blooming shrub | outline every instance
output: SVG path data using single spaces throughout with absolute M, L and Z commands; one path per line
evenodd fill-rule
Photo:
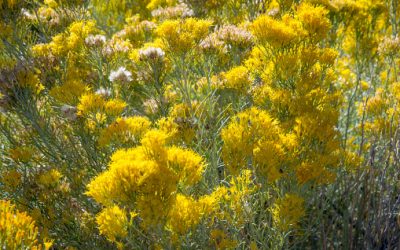
M 319 249 L 397 249 L 400 243 L 399 161 L 400 41 L 398 33 L 400 9 L 399 0 L 157 0 L 91 1 L 39 0 L 0 0 L 0 245 L 5 249 Z

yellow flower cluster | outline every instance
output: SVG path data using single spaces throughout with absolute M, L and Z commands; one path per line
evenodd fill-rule
M 304 204 L 304 199 L 300 197 L 295 194 L 287 194 L 282 198 L 281 198 L 276 201 L 271 209 L 271 212 L 273 216 L 273 220 L 276 226 L 281 230 L 285 232 L 296 227 L 300 221 L 302 217 L 304 217 L 305 213 Z
M 18 72 L 17 76 L 17 80 L 20 86 L 24 88 L 28 88 L 35 94 L 39 94 L 44 88 L 39 79 L 38 75 L 31 71 L 31 70 L 26 69 Z
M 0 179 L 3 184 L 4 182 L 5 187 L 11 191 L 12 192 L 16 191 L 15 190 L 21 183 L 22 174 L 20 173 L 16 170 L 9 170 L 3 172 Z
M 299 42 L 304 31 L 302 30 L 301 23 L 287 15 L 283 16 L 281 21 L 273 18 L 266 14 L 264 14 L 256 19 L 252 24 L 252 31 L 254 35 L 259 41 L 260 43 L 264 44 L 266 43 L 272 46 L 277 48 L 286 46 L 292 43 Z
M 32 159 L 33 153 L 34 153 L 32 148 L 20 146 L 9 150 L 10 157 L 15 161 L 18 162 L 27 162 Z
M 223 88 L 226 88 L 235 90 L 239 92 L 239 93 L 243 93 L 246 94 L 249 90 L 252 82 L 249 74 L 250 74 L 246 67 L 242 66 L 238 66 L 231 69 L 229 71 L 222 74 L 223 83 L 222 84 Z
M 78 248 L 161 249 L 306 248 L 311 245 L 320 248 L 343 245 L 344 233 L 351 235 L 352 248 L 372 248 L 363 239 L 365 230 L 367 237 L 395 242 L 396 227 L 389 227 L 385 235 L 374 227 L 379 216 L 369 216 L 370 210 L 394 222 L 394 215 L 378 210 L 395 204 L 398 178 L 398 146 L 400 90 L 400 49 L 399 26 L 400 0 L 272 0 L 260 1 L 238 0 L 90 0 L 46 0 L 36 1 L 0 0 L 0 192 L 5 201 L 0 201 L 0 245 L 3 249 L 48 248 L 51 244 L 41 239 L 50 236 L 56 239 L 54 248 Z M 350 218 L 358 218 L 357 212 L 366 213 L 349 231 L 337 230 L 344 207 Z M 384 200 L 365 186 L 378 184 L 386 196 Z M 348 186 L 364 191 L 348 195 Z M 322 230 L 305 231 L 318 224 Z
M 96 221 L 98 225 L 100 233 L 108 239 L 113 242 L 118 242 L 116 240 L 127 236 L 128 230 L 127 232 L 128 226 L 128 219 L 126 213 L 121 209 L 117 206 L 114 206 L 103 209 L 96 217 Z
M 160 223 L 160 219 L 165 218 L 168 213 L 170 206 L 174 201 L 173 197 L 179 187 L 184 188 L 196 184 L 200 179 L 204 170 L 204 166 L 203 159 L 193 151 L 177 147 L 168 147 L 167 143 L 169 135 L 159 130 L 151 130 L 144 135 L 141 141 L 142 145 L 131 149 L 117 151 L 112 157 L 109 169 L 94 179 L 88 186 L 88 190 L 87 194 L 93 197 L 98 202 L 108 206 L 114 204 L 115 202 L 135 207 L 142 218 L 146 226 L 152 226 Z
M 339 96 L 334 87 L 335 73 L 331 68 L 338 54 L 334 49 L 321 47 L 320 40 L 327 36 L 331 26 L 327 10 L 320 6 L 315 7 L 309 3 L 301 3 L 293 14 L 285 14 L 280 20 L 266 15 L 259 16 L 252 24 L 254 35 L 258 38 L 259 46 L 253 49 L 252 56 L 245 64 L 261 78 L 262 84 L 254 88 L 254 100 L 259 106 L 268 108 L 270 116 L 280 122 L 281 134 L 285 135 L 286 147 L 291 149 L 290 154 L 284 157 L 296 172 L 298 183 L 303 184 L 312 180 L 321 183 L 331 182 L 334 178 L 332 170 L 339 162 L 339 148 L 338 133 L 336 129 L 339 113 Z M 256 160 L 258 153 L 260 156 L 281 155 L 276 152 L 263 152 L 263 150 L 271 151 L 271 144 L 266 144 L 253 152 Z M 278 163 L 282 163 L 282 159 L 275 157 Z M 282 172 L 285 168 L 274 168 Z
M 309 3 L 305 2 L 298 6 L 296 14 L 298 16 L 294 18 L 287 14 L 283 15 L 280 21 L 266 14 L 262 15 L 255 20 L 252 25 L 252 31 L 261 44 L 269 44 L 276 48 L 284 47 L 289 45 L 293 45 L 300 42 L 307 35 L 318 41 L 326 36 L 331 26 L 329 19 L 327 17 L 328 11 L 324 8 L 319 6 L 315 7 Z
M 165 118 L 161 118 L 158 122 L 160 129 L 172 135 L 173 139 L 179 141 L 180 139 L 187 143 L 191 142 L 195 135 L 196 124 L 195 123 L 195 118 L 193 114 L 198 106 L 196 103 L 193 103 L 191 107 L 186 104 L 182 103 L 180 104 L 174 105 L 171 109 L 169 116 Z
M 204 214 L 204 206 L 202 206 L 201 202 L 195 200 L 191 197 L 186 196 L 181 194 L 178 194 L 169 214 L 169 218 L 167 226 L 171 231 L 179 235 L 183 235 L 190 229 L 197 225 L 200 221 Z
M 50 169 L 52 170 L 47 171 L 39 176 L 37 182 L 38 180 L 38 184 L 42 185 L 45 187 L 52 187 L 57 185 L 59 181 L 62 177 L 62 175 L 59 171 L 55 169 Z
M 42 246 L 38 241 L 38 230 L 33 219 L 30 216 L 23 212 L 19 212 L 9 201 L 1 200 L 0 203 L 0 244 L 1 248 L 6 249 L 49 249 L 53 243 L 47 242 Z
M 189 18 L 182 21 L 174 20 L 168 20 L 162 23 L 156 30 L 156 34 L 161 38 L 162 38 L 165 49 L 174 53 L 184 53 L 188 51 L 197 45 L 201 39 L 205 38 L 209 31 L 209 27 L 210 27 L 212 23 L 211 21 L 192 18 Z
M 39 44 L 32 47 L 32 52 L 34 56 L 43 57 L 48 56 L 50 52 L 53 56 L 65 56 L 69 51 L 73 51 L 84 45 L 85 39 L 89 34 L 97 33 L 96 25 L 94 21 L 78 21 L 71 24 L 68 28 L 68 30 L 53 37 L 51 42 L 47 44 Z
M 234 178 L 233 177 L 229 183 L 230 187 L 218 187 L 210 194 L 201 196 L 197 199 L 180 194 L 177 195 L 173 205 L 168 216 L 167 228 L 176 235 L 185 235 L 188 231 L 196 226 L 204 219 L 211 221 L 217 218 L 226 221 L 231 224 L 241 226 L 245 223 L 248 216 L 246 213 L 250 213 L 248 203 L 250 196 L 256 189 L 253 184 L 252 173 L 250 170 L 244 170 L 241 174 Z M 211 237 L 214 235 L 211 231 Z
M 314 36 L 318 40 L 324 38 L 327 34 L 331 26 L 329 19 L 327 18 L 328 10 L 320 6 L 316 7 L 308 3 L 304 3 L 299 6 L 297 13 L 298 17 L 299 15 L 299 19 L 302 23 L 304 28 L 310 36 Z
M 68 81 L 61 85 L 53 87 L 49 92 L 49 95 L 54 98 L 59 102 L 71 105 L 75 105 L 79 102 L 79 98 L 84 94 L 88 92 L 89 90 L 88 86 L 80 80 L 74 80 L 76 79 Z
M 112 123 L 107 127 L 101 130 L 98 142 L 100 146 L 108 146 L 111 142 L 126 143 L 132 141 L 138 143 L 143 135 L 150 129 L 151 123 L 148 118 L 139 116 L 133 116 L 135 117 L 118 118 Z
M 85 116 L 102 113 L 106 115 L 113 116 L 117 116 L 121 114 L 125 108 L 127 104 L 123 101 L 118 99 L 114 99 L 106 100 L 102 96 L 97 94 L 89 93 L 90 94 L 85 94 L 80 97 L 78 107 L 77 105 L 78 115 Z
M 221 201 L 220 202 L 222 205 L 222 210 L 217 212 L 217 216 L 223 220 L 227 220 L 229 223 L 238 227 L 242 226 L 246 223 L 252 212 L 249 204 L 251 196 L 259 188 L 255 185 L 254 180 L 255 177 L 252 170 L 243 170 L 236 176 L 231 178 L 229 183 L 229 187 L 221 187 L 216 190 L 213 194 L 218 197 Z
M 157 8 L 167 6 L 172 6 L 176 5 L 178 1 L 176 0 L 150 0 L 146 7 L 147 9 L 152 10 L 156 9 Z
M 278 124 L 269 114 L 262 110 L 256 108 L 252 108 L 238 114 L 237 116 L 233 117 L 231 123 L 221 131 L 221 136 L 224 143 L 222 154 L 224 161 L 231 172 L 235 174 L 239 173 L 241 169 L 247 168 L 251 159 L 253 159 L 253 167 L 270 181 L 274 181 L 280 178 L 280 167 L 283 165 L 285 152 L 283 145 L 281 130 Z

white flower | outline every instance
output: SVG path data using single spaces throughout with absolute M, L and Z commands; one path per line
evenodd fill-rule
M 217 34 L 218 38 L 225 42 L 229 44 L 237 44 L 248 45 L 252 43 L 253 37 L 251 33 L 246 30 L 245 30 L 234 25 L 223 25 L 217 32 Z
M 223 41 L 222 41 L 217 37 L 215 33 L 208 36 L 199 43 L 200 48 L 201 48 L 204 50 L 216 49 L 221 48 L 225 45 Z
M 108 97 L 111 96 L 111 90 L 108 88 L 104 88 L 102 87 L 98 89 L 95 93 L 98 95 L 100 95 L 104 97 Z
M 119 38 L 123 38 L 127 36 L 127 33 L 125 29 L 123 29 L 119 31 L 113 36 Z
M 103 47 L 102 52 L 104 56 L 111 56 L 113 54 L 113 50 L 111 46 L 109 45 L 105 45 L 107 46 Z
M 116 81 L 125 82 L 129 82 L 133 80 L 132 77 L 132 73 L 124 68 L 126 67 L 121 67 L 117 69 L 119 70 L 113 71 L 111 71 L 109 78 L 110 81 L 112 82 Z
M 29 20 L 36 20 L 36 16 L 34 15 L 28 10 L 24 8 L 21 8 L 21 12 L 22 16 L 28 19 Z
M 89 46 L 99 46 L 103 45 L 106 41 L 106 37 L 103 35 L 90 35 L 85 39 L 85 43 Z
M 114 38 L 108 41 L 105 45 L 102 50 L 103 55 L 108 56 L 110 56 L 116 53 L 126 53 L 130 50 L 130 46 L 128 41 L 126 41 L 119 39 L 114 39 L 115 37 Z
M 397 35 L 396 37 L 385 37 L 379 45 L 378 50 L 379 53 L 385 55 L 393 54 L 398 52 L 400 48 L 400 39 Z
M 140 50 L 139 53 L 140 59 L 156 59 L 160 58 L 160 59 L 164 58 L 165 54 L 165 52 L 160 48 L 152 47 L 148 47 L 148 48 Z
M 149 99 L 147 100 L 146 100 L 143 104 L 145 111 L 148 114 L 156 114 L 158 112 L 159 108 L 159 106 L 156 100 L 154 99 Z
M 179 17 L 183 18 L 188 17 L 194 16 L 194 11 L 188 7 L 185 3 L 181 3 L 177 5 L 172 7 L 160 8 L 153 10 L 151 13 L 153 17 L 163 17 L 161 18 L 169 19 Z
M 276 16 L 279 12 L 279 8 L 274 8 L 268 12 L 268 15 L 271 16 Z
M 129 50 L 130 49 L 128 45 L 130 44 L 126 41 L 124 41 L 116 40 L 114 43 L 113 50 L 116 52 L 127 53 Z
M 155 23 L 150 21 L 145 20 L 141 22 L 140 25 L 140 26 L 143 30 L 148 31 L 155 29 L 157 27 Z

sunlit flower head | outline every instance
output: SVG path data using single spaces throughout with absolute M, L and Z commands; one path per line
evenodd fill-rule
M 95 93 L 95 94 L 105 97 L 105 98 L 110 97 L 112 92 L 111 93 L 111 89 L 107 88 L 104 88 L 102 87 L 98 89 Z
M 89 35 L 85 40 L 86 45 L 91 46 L 93 46 L 98 47 L 104 45 L 106 41 L 106 37 L 103 35 Z
M 160 59 L 164 58 L 165 54 L 165 53 L 161 48 L 153 47 L 147 47 L 149 48 L 139 50 L 139 55 L 141 60 L 149 59 L 151 60 Z
M 130 82 L 134 79 L 132 77 L 132 73 L 129 71 L 124 67 L 119 67 L 118 70 L 112 71 L 111 72 L 109 76 L 109 80 L 112 82 L 120 82 L 125 83 Z

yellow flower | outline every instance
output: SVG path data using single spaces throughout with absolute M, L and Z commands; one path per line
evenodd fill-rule
M 185 149 L 173 146 L 168 149 L 168 157 L 169 167 L 176 171 L 182 184 L 183 183 L 186 185 L 193 185 L 197 183 L 201 179 L 204 168 L 203 158 L 193 151 L 188 149 Z
M 10 171 L 5 171 L 1 176 L 1 180 L 7 188 L 10 188 L 11 190 L 15 190 L 16 187 L 20 185 L 22 175 L 16 170 L 8 170 Z
M 38 242 L 38 230 L 33 219 L 24 212 L 20 212 L 8 201 L 0 200 L 0 245 L 2 249 L 42 249 L 42 246 Z M 52 243 L 46 242 L 44 247 L 50 247 Z
M 87 92 L 88 92 L 89 88 L 82 81 L 78 80 L 70 80 L 68 81 L 67 81 L 61 85 L 53 87 L 49 92 L 49 95 L 54 98 L 58 101 L 62 103 L 64 103 L 72 105 L 76 105 L 78 102 L 80 97 Z
M 77 105 L 78 115 L 85 116 L 90 114 L 95 115 L 100 112 L 104 112 L 104 114 L 112 116 L 117 116 L 121 114 L 127 105 L 124 101 L 116 99 L 105 100 L 103 96 L 92 93 L 88 93 L 90 94 L 85 94 L 80 97 L 78 107 Z
M 369 89 L 369 84 L 365 81 L 361 81 L 360 86 L 361 84 L 361 88 L 364 92 L 365 91 Z
M 33 91 L 34 94 L 39 94 L 44 88 L 39 79 L 38 74 L 36 74 L 32 71 L 27 69 L 23 69 L 25 70 L 20 70 L 17 74 L 17 80 L 20 86 L 24 88 L 28 88 Z
M 191 142 L 195 136 L 196 128 L 197 125 L 194 118 L 195 114 L 195 109 L 199 106 L 193 103 L 191 107 L 184 103 L 178 103 L 173 106 L 168 117 L 160 119 L 158 122 L 160 129 L 170 134 L 173 139 L 178 141 L 182 140 L 187 143 Z
M 158 7 L 168 6 L 172 6 L 176 4 L 177 4 L 178 1 L 176 0 L 150 0 L 146 7 L 147 9 L 152 10 L 156 9 Z
M 46 45 L 40 45 L 40 47 L 34 47 L 33 50 L 34 54 L 43 55 L 43 52 L 49 49 L 54 56 L 64 56 L 71 52 L 75 51 L 75 52 L 79 49 L 84 45 L 85 39 L 88 35 L 93 33 L 97 33 L 96 24 L 92 19 L 87 21 L 75 21 L 69 26 L 67 31 L 58 34 L 52 37 L 52 41 Z M 47 48 L 43 46 L 49 46 Z
M 283 159 L 282 156 L 284 152 L 281 145 L 280 129 L 277 122 L 272 119 L 269 114 L 262 110 L 255 108 L 251 108 L 240 113 L 232 119 L 232 121 L 221 132 L 221 136 L 224 143 L 222 150 L 222 156 L 224 161 L 228 168 L 233 174 L 237 174 L 241 169 L 245 169 L 249 158 L 254 156 L 254 163 L 257 170 L 270 181 L 276 180 L 279 176 L 277 173 L 279 169 L 279 164 L 282 164 Z
M 285 46 L 295 41 L 298 37 L 298 31 L 296 25 L 290 25 L 295 21 L 288 17 L 289 16 L 285 16 L 281 19 L 286 19 L 286 22 L 277 20 L 273 18 L 266 14 L 260 16 L 253 22 L 251 27 L 254 35 L 259 41 L 260 43 L 264 44 L 266 43 L 271 45 L 274 47 L 280 47 Z
M 102 96 L 94 94 L 85 94 L 80 97 L 78 106 L 77 107 L 79 114 L 79 115 L 83 115 L 96 112 L 104 107 L 105 103 L 105 101 L 102 97 Z
M 221 187 L 218 187 L 210 194 L 202 196 L 198 199 L 198 203 L 202 208 L 203 213 L 211 219 L 212 219 L 211 215 L 214 213 L 218 212 L 219 207 L 220 209 L 220 205 L 221 201 L 227 197 L 228 197 L 228 189 L 225 187 L 219 186 Z
M 107 115 L 116 116 L 120 115 L 123 111 L 127 105 L 124 101 L 116 99 L 111 99 L 106 102 L 104 106 L 104 111 Z
M 277 200 L 271 209 L 271 211 L 273 218 L 274 225 L 286 233 L 289 229 L 296 227 L 301 219 L 305 214 L 304 203 L 304 199 L 300 197 L 295 194 L 286 194 L 284 197 Z
M 192 228 L 198 224 L 202 217 L 202 210 L 197 201 L 190 197 L 185 196 L 181 194 L 177 194 L 175 202 L 170 211 L 169 215 L 169 219 L 167 227 L 169 227 L 172 232 L 182 235 Z
M 34 57 L 43 57 L 49 54 L 50 52 L 50 48 L 47 44 L 39 43 L 41 44 L 36 44 L 31 47 L 31 51 Z
M 184 187 L 188 185 L 193 185 L 199 181 L 204 169 L 203 159 L 193 151 L 176 147 L 168 147 L 169 135 L 159 130 L 150 130 L 143 137 L 141 141 L 142 146 L 137 147 L 125 150 L 119 150 L 112 155 L 109 169 L 98 176 L 89 183 L 87 194 L 93 197 L 96 201 L 105 205 L 110 205 L 116 202 L 129 206 L 135 206 L 135 210 L 143 220 L 144 226 L 146 227 L 159 224 L 162 218 L 165 218 L 174 201 L 173 197 L 176 193 L 179 187 Z
M 148 118 L 139 116 L 135 116 L 133 117 L 119 118 L 114 122 L 100 132 L 100 136 L 98 141 L 100 146 L 107 146 L 110 142 L 114 141 L 122 143 L 125 143 L 130 141 L 139 142 L 141 138 L 144 134 L 150 128 L 151 124 L 150 120 Z
M 379 117 L 382 112 L 388 104 L 387 99 L 385 99 L 385 93 L 383 89 L 384 88 L 378 88 L 376 91 L 375 96 L 374 96 L 368 100 L 366 107 L 366 112 L 371 115 L 377 116 Z
M 58 5 L 56 1 L 54 0 L 44 0 L 44 3 L 48 6 L 52 8 L 54 8 L 58 7 Z
M 126 237 L 128 232 L 127 230 L 129 224 L 127 216 L 124 210 L 120 209 L 117 205 L 112 207 L 109 207 L 104 209 L 96 216 L 96 220 L 100 233 L 106 237 L 109 241 L 116 242 L 120 238 Z
M 89 20 L 85 21 L 78 21 L 74 22 L 70 25 L 68 29 L 71 35 L 72 34 L 73 34 L 77 36 L 81 39 L 86 37 L 90 34 L 95 32 L 96 30 L 96 24 L 94 20 Z
M 167 162 L 167 151 L 166 147 L 165 147 L 169 139 L 169 135 L 165 133 L 162 131 L 154 129 L 147 132 L 143 138 L 142 138 L 141 142 L 147 155 L 158 162 L 163 163 Z
M 250 88 L 252 82 L 249 75 L 250 73 L 245 66 L 237 66 L 228 71 L 229 72 L 222 73 L 222 78 L 224 79 L 222 87 L 226 88 L 233 89 L 241 93 L 246 94 L 247 92 Z
M 303 23 L 304 28 L 308 31 L 309 35 L 320 39 L 324 38 L 327 34 L 331 26 L 328 17 L 327 19 L 328 10 L 320 6 L 315 7 L 308 3 L 302 3 L 299 7 L 297 11 L 297 15 L 299 16 L 299 20 Z
M 338 51 L 334 50 L 336 49 L 328 48 L 324 48 L 326 49 L 323 49 L 319 59 L 320 63 L 328 65 L 333 65 L 335 61 L 338 56 Z
M 192 18 L 188 18 L 183 21 L 172 20 L 168 20 L 164 22 L 157 28 L 156 32 L 159 37 L 163 39 L 165 47 L 170 51 L 179 53 L 186 52 L 198 44 L 198 42 L 208 34 L 208 30 L 212 23 L 211 21 Z
M 38 183 L 46 187 L 50 187 L 55 186 L 59 184 L 59 180 L 62 178 L 62 174 L 57 170 L 56 169 L 52 169 L 38 176 Z
M 33 154 L 34 152 L 32 148 L 23 146 L 19 146 L 21 147 L 16 147 L 12 149 L 9 150 L 10 157 L 15 161 L 18 162 L 27 162 L 32 159 Z
M 252 212 L 249 203 L 250 198 L 252 193 L 254 193 L 257 189 L 253 182 L 253 172 L 250 170 L 242 170 L 239 175 L 232 177 L 229 183 L 229 188 L 219 188 L 210 195 L 212 197 L 216 197 L 215 199 L 219 201 L 220 204 L 227 205 L 222 207 L 222 211 L 214 211 L 217 213 L 217 217 L 228 222 L 238 228 L 248 221 L 249 216 L 251 217 Z

